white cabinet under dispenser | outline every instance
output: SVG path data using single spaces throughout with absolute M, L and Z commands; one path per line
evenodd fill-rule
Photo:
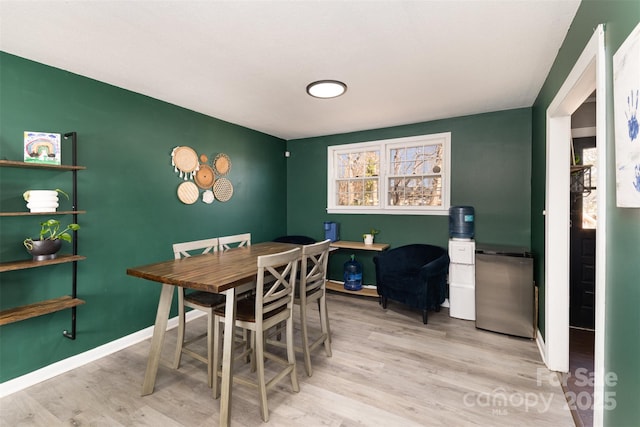
M 450 259 L 449 274 L 449 307 L 450 316 L 466 320 L 475 320 L 476 316 L 475 309 L 475 240 L 470 240 L 449 239 L 449 255 Z

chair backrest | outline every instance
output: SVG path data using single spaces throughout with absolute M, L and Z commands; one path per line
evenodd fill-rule
M 186 242 L 173 244 L 173 248 L 174 254 L 175 259 L 179 259 L 183 257 L 190 257 L 192 254 L 192 252 L 197 252 L 197 254 L 204 254 L 217 251 L 219 242 L 217 237 L 208 239 Z
M 251 233 L 245 233 L 243 234 L 233 235 L 220 237 L 218 238 L 219 246 L 220 251 L 225 251 L 233 247 L 251 246 Z
M 287 317 L 293 306 L 293 295 L 296 279 L 298 263 L 301 252 L 301 248 L 295 248 L 287 251 L 270 255 L 259 256 L 257 260 L 258 274 L 257 272 L 256 295 L 256 322 L 262 322 L 265 318 L 270 317 L 281 312 L 285 312 L 283 317 Z
M 322 290 L 326 284 L 326 280 L 329 252 L 329 248 L 331 241 L 328 239 L 321 242 L 303 246 L 302 249 L 302 255 L 300 279 L 300 298 L 303 303 L 306 297 Z

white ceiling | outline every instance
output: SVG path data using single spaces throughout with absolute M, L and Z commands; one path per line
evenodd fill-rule
M 217 118 L 285 139 L 335 134 L 529 106 L 533 104 L 581 1 L 577 0 L 534 0 L 312 1 L 196 1 L 192 0 L 134 1 L 87 0 L 81 1 L 22 1 L 0 0 L 0 49 L 4 51 L 184 107 Z M 348 92 L 339 98 L 324 101 L 305 94 L 307 84 L 318 79 L 338 79 L 348 84 Z

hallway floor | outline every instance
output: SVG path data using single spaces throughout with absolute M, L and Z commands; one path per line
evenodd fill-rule
M 571 410 L 576 426 L 581 427 L 593 427 L 593 393 L 594 389 L 593 384 L 594 358 L 594 331 L 574 328 L 570 328 L 570 346 L 569 371 L 570 375 L 566 380 L 566 386 L 563 385 L 568 404 Z

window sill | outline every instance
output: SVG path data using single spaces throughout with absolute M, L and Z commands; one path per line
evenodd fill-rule
M 411 209 L 388 209 L 366 208 L 351 208 L 347 209 L 343 208 L 327 208 L 326 211 L 330 214 L 360 214 L 383 215 L 436 215 L 440 216 L 449 215 L 448 209 L 429 210 Z

